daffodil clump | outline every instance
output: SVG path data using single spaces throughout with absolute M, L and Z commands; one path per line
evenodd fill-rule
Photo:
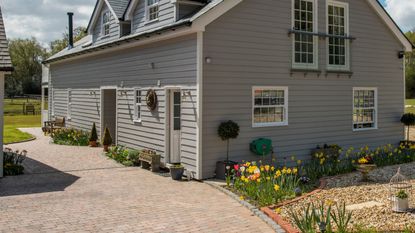
M 233 185 L 237 192 L 241 194 L 244 199 L 247 198 L 257 203 L 261 206 L 265 206 L 277 203 L 285 199 L 295 197 L 295 189 L 300 187 L 301 184 L 299 174 L 298 176 L 299 171 L 298 167 L 288 168 L 290 167 L 277 168 L 271 165 L 264 165 L 261 163 L 251 162 L 247 162 L 240 165 L 235 165 L 234 168 L 232 177 Z
M 65 128 L 61 129 L 55 130 L 54 131 L 52 135 L 53 142 L 56 144 L 63 145 L 84 146 L 88 146 L 89 142 L 89 133 L 85 131 L 75 129 L 71 128 Z

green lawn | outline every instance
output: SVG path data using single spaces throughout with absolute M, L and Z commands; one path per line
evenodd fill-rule
M 28 104 L 29 103 L 34 105 L 35 106 L 35 110 L 40 112 L 41 106 L 41 102 L 40 100 L 32 99 L 5 99 L 4 102 L 4 114 L 7 115 L 22 115 L 23 113 L 23 108 L 24 104 Z
M 410 105 L 415 106 L 415 99 L 406 99 L 405 104 L 406 105 Z M 405 110 L 405 112 L 410 113 L 414 113 L 415 115 L 415 107 L 406 107 Z
M 26 116 L 22 115 L 16 115 L 14 116 L 4 116 L 4 134 L 3 143 L 7 144 L 21 141 L 26 140 L 32 138 L 32 135 L 19 131 L 17 128 L 40 127 L 41 125 L 41 115 L 30 115 Z

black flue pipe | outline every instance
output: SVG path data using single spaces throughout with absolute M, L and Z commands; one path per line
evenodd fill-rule
M 73 15 L 75 15 L 71 12 L 66 13 L 68 14 L 69 25 L 68 26 L 69 33 L 68 34 L 68 49 L 72 49 L 74 47 L 73 36 Z

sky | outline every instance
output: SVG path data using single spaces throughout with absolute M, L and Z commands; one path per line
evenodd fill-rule
M 88 22 L 93 10 L 96 0 L 0 0 L 8 38 L 12 39 L 19 38 L 27 38 L 34 37 L 40 41 L 43 46 L 48 46 L 50 41 L 61 38 L 67 27 L 68 22 L 66 12 L 74 12 L 74 27 L 81 26 L 87 26 Z M 390 14 L 399 25 L 403 31 L 407 31 L 415 29 L 415 0 L 380 0 Z

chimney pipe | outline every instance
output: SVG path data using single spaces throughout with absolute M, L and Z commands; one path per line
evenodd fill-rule
M 73 48 L 74 47 L 73 36 L 73 15 L 75 15 L 71 12 L 66 13 L 68 14 L 69 25 L 68 26 L 69 31 L 68 38 L 69 36 L 68 40 L 69 38 L 68 48 L 69 50 Z

